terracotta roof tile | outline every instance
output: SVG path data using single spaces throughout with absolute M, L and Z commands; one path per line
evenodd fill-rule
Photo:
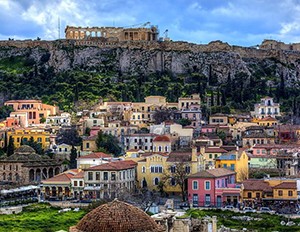
M 79 157 L 78 159 L 92 159 L 107 158 L 111 158 L 112 156 L 108 154 L 101 152 L 93 152 L 95 153 L 90 153 L 90 154 Z
M 170 138 L 168 136 L 164 135 L 158 135 L 160 136 L 156 136 L 153 140 L 153 142 L 170 142 Z
M 277 185 L 272 188 L 276 189 L 297 189 L 297 187 L 296 182 L 284 182 L 282 183 Z
M 227 153 L 227 150 L 223 149 L 224 148 L 214 147 L 209 147 L 205 148 L 205 153 Z
M 86 232 L 95 231 L 116 232 L 120 231 L 125 232 L 133 231 L 138 232 L 160 232 L 164 231 L 162 227 L 157 224 L 150 216 L 140 209 L 124 202 L 114 200 L 114 201 L 100 206 L 90 212 L 82 218 L 76 227 L 79 231 Z
M 117 161 L 106 163 L 99 165 L 91 167 L 84 169 L 85 170 L 120 170 L 129 169 L 134 167 L 137 166 L 137 163 L 131 160 L 123 160 L 121 161 Z
M 272 192 L 272 188 L 270 187 L 268 183 L 263 180 L 246 180 L 243 182 L 244 188 L 244 190 L 247 191 L 253 191 L 255 190 L 267 192 Z
M 201 171 L 196 173 L 189 176 L 189 178 L 215 178 L 229 175 L 236 174 L 235 172 L 228 169 L 222 168 L 218 168 L 214 169 L 210 169 Z

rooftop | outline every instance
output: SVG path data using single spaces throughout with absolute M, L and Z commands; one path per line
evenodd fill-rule
M 196 173 L 189 176 L 189 178 L 215 178 L 230 175 L 236 174 L 235 172 L 228 169 L 222 168 L 218 168 L 214 169 L 210 169 L 201 171 Z
M 128 232 L 132 231 L 137 232 L 160 232 L 164 231 L 150 216 L 140 209 L 122 201 L 115 200 L 111 202 L 100 206 L 90 212 L 82 218 L 75 228 L 79 231 L 84 232 L 100 231 L 111 232 Z M 75 230 L 69 230 L 72 231 L 77 231 Z

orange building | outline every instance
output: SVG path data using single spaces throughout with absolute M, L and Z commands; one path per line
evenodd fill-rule
M 11 113 L 9 118 L 7 119 L 12 127 L 11 123 L 14 123 L 14 125 L 19 125 L 25 127 L 26 127 L 31 124 L 40 124 L 42 119 L 47 117 L 51 115 L 56 115 L 58 111 L 59 110 L 57 106 L 53 106 L 45 104 L 43 104 L 41 100 L 9 100 L 4 103 L 4 105 L 13 107 L 14 112 Z M 24 115 L 26 115 L 26 120 L 23 119 Z

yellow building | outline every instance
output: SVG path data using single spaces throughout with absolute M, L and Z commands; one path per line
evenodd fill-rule
M 82 144 L 82 155 L 88 154 L 93 152 L 97 150 L 97 146 L 96 143 L 97 135 L 93 135 L 95 136 L 91 136 L 84 138 L 83 137 Z
M 218 168 L 227 168 L 236 172 L 237 174 L 237 182 L 241 182 L 248 178 L 248 172 L 249 174 L 248 165 L 248 156 L 244 150 L 240 150 L 234 153 L 229 153 L 222 155 L 215 160 L 215 167 Z
M 202 147 L 201 146 L 200 151 L 204 159 L 205 169 L 206 169 L 210 168 L 215 167 L 215 160 L 223 154 L 227 153 L 227 150 L 223 149 L 219 147 Z
M 289 181 L 291 182 L 285 181 L 273 187 L 273 199 L 276 200 L 296 200 L 298 199 L 297 192 L 297 186 L 296 181 Z
M 172 152 L 168 155 L 164 153 L 156 152 L 150 153 L 146 153 L 142 155 L 143 159 L 138 162 L 137 172 L 137 176 L 139 184 L 139 187 L 146 187 L 151 190 L 158 190 L 158 186 L 161 181 L 165 182 L 164 183 L 164 191 L 171 193 L 180 193 L 181 191 L 180 186 L 176 183 L 170 178 L 166 181 L 163 179 L 167 176 L 172 176 L 176 171 L 176 166 L 181 164 L 184 168 L 186 173 L 191 174 L 195 173 L 199 170 L 201 159 L 198 155 L 196 149 L 191 150 L 193 151 L 185 152 Z
M 243 181 L 243 199 L 246 200 L 256 200 L 260 199 L 279 200 L 285 200 L 289 201 L 296 200 L 298 199 L 297 192 L 297 185 L 295 180 L 289 180 L 277 178 L 275 179 L 253 180 L 247 180 Z
M 43 149 L 47 149 L 49 147 L 50 143 L 50 134 L 49 132 L 39 128 L 33 129 L 15 128 L 8 131 L 7 130 L 7 135 L 8 141 L 10 137 L 12 137 L 14 142 L 14 147 L 17 148 L 21 146 L 21 143 L 23 139 L 23 142 L 29 141 L 31 137 L 32 137 L 34 141 L 41 144 Z
M 270 116 L 267 117 L 259 119 L 254 119 L 255 122 L 260 126 L 268 127 L 277 126 L 278 124 L 278 120 Z
M 263 180 L 252 179 L 250 180 L 246 180 L 242 182 L 243 186 L 243 199 L 246 200 L 265 199 L 270 198 L 270 200 L 273 196 L 273 192 L 272 188 L 267 181 Z

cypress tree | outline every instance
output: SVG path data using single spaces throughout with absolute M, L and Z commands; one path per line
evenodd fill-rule
M 7 153 L 7 156 L 11 156 L 14 152 L 15 147 L 14 146 L 14 142 L 12 136 L 11 137 L 10 135 L 9 140 L 6 153 Z

